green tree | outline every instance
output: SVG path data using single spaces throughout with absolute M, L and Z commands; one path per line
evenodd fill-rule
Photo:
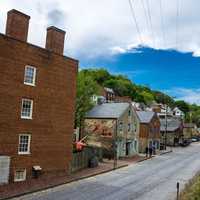
M 77 78 L 77 92 L 76 101 L 75 120 L 75 127 L 80 127 L 85 116 L 85 115 L 94 105 L 91 98 L 92 98 L 93 95 L 97 93 L 99 88 L 98 87 L 97 83 L 95 82 L 91 76 L 86 75 L 84 71 L 80 71 Z
M 153 94 L 156 101 L 158 103 L 166 104 L 170 106 L 170 107 L 174 107 L 175 106 L 175 102 L 173 98 L 159 91 L 153 91 Z
M 153 102 L 154 101 L 154 97 L 153 94 L 144 90 L 145 91 L 141 92 L 142 97 L 143 95 L 144 103 L 147 105 Z

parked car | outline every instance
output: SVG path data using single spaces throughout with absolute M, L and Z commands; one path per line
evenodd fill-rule
M 199 140 L 196 138 L 191 138 L 192 143 L 193 142 L 197 142 Z
M 193 136 L 191 139 L 192 142 L 195 142 L 200 141 L 200 137 L 198 136 Z
M 191 141 L 187 139 L 186 141 L 186 139 L 179 143 L 180 145 L 180 146 L 184 147 L 188 146 L 191 142 Z

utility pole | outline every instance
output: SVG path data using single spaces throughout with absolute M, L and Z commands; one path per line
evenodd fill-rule
M 165 149 L 166 151 L 167 143 L 167 104 L 165 104 Z
M 113 146 L 113 152 L 114 156 L 113 161 L 113 169 L 115 170 L 117 167 L 117 138 L 118 126 L 117 119 L 116 122 L 116 126 L 114 135 Z
M 189 119 L 190 122 L 190 126 L 192 122 L 192 114 L 190 109 L 189 114 L 190 121 Z M 190 140 L 192 137 L 192 130 L 190 130 Z

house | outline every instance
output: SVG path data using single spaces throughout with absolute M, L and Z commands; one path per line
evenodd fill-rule
M 177 107 L 176 106 L 173 110 L 173 115 L 177 117 L 184 118 L 184 112 L 182 111 Z
M 123 103 L 124 102 L 129 103 L 133 102 L 132 101 L 131 97 L 127 96 L 115 96 L 115 102 L 118 103 L 122 102 Z
M 115 94 L 113 89 L 111 88 L 104 87 L 101 93 L 102 93 L 101 97 L 102 95 L 104 97 L 106 102 L 109 103 L 110 102 L 114 102 L 115 100 Z
M 152 147 L 152 145 L 156 145 L 155 146 L 158 151 L 160 148 L 160 142 L 161 138 L 160 131 L 160 122 L 158 117 L 156 113 L 151 111 L 136 111 L 137 116 L 137 120 L 139 132 L 139 152 L 141 153 L 145 153 L 146 147 Z
M 197 136 L 198 134 L 198 132 L 196 124 L 192 123 L 184 123 L 183 126 L 183 137 L 186 139 L 191 139 L 193 135 L 194 136 Z
M 181 140 L 183 136 L 183 127 L 182 120 L 179 118 L 171 116 L 169 118 L 168 116 L 165 118 L 161 118 L 160 116 L 160 121 L 161 125 L 160 129 L 162 136 L 162 143 L 167 145 L 172 146 L 178 145 Z
M 92 98 L 92 103 L 93 101 L 95 105 L 99 104 L 106 103 L 106 98 L 103 96 L 97 95 L 93 95 Z
M 147 106 L 143 103 L 136 102 L 132 102 L 133 109 L 139 111 L 143 111 L 147 109 Z
M 150 111 L 152 111 L 157 113 L 161 113 L 163 106 L 164 105 L 154 102 L 150 105 L 149 110 Z
M 88 140 L 89 145 L 95 145 L 101 147 L 106 150 L 104 154 L 107 152 L 112 152 L 116 148 L 117 153 L 117 157 L 132 156 L 138 152 L 138 143 L 137 138 L 135 132 L 135 124 L 133 123 L 134 119 L 134 112 L 130 103 L 105 103 L 104 104 L 98 105 L 88 112 L 85 119 L 85 126 L 84 131 L 85 135 L 89 135 L 89 142 Z
M 100 94 L 96 94 L 92 96 L 92 101 L 93 101 L 95 105 L 105 103 L 111 103 L 115 101 L 115 94 L 113 89 L 112 88 L 102 87 L 100 89 Z
M 45 49 L 27 42 L 28 30 L 30 17 L 27 15 L 16 10 L 10 10 L 7 15 L 6 34 L 0 34 L 0 104 L 0 110 L 1 114 L 0 121 L 0 184 L 25 181 L 30 182 L 34 178 L 38 177 L 38 181 L 49 178 L 58 174 L 67 174 L 69 168 L 72 155 L 72 144 L 75 102 L 76 88 L 76 77 L 78 69 L 78 61 L 63 55 L 65 32 L 53 26 L 47 28 L 46 43 Z M 35 34 L 40 33 L 36 31 Z

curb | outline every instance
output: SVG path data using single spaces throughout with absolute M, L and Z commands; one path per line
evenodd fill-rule
M 100 175 L 106 173 L 120 169 L 128 166 L 128 164 L 123 164 L 125 165 L 120 166 L 115 169 L 110 169 L 100 172 L 85 176 L 78 178 L 76 178 L 72 180 L 66 181 L 62 183 L 53 185 L 54 186 L 48 186 L 41 189 L 37 189 L 32 191 L 28 191 L 20 194 L 14 195 L 10 197 L 2 198 L 0 198 L 0 200 L 10 200 L 14 198 L 20 197 L 34 193 L 39 192 L 50 189 L 56 187 L 67 184 L 78 181 L 89 178 Z
M 153 157 L 148 157 L 146 158 L 145 156 L 145 158 L 138 161 L 137 164 L 139 162 L 143 162 L 143 161 L 151 159 L 155 157 L 156 156 L 151 156 Z
M 160 155 L 169 154 L 167 153 L 172 153 L 174 151 L 171 150 L 166 152 L 160 153 Z

